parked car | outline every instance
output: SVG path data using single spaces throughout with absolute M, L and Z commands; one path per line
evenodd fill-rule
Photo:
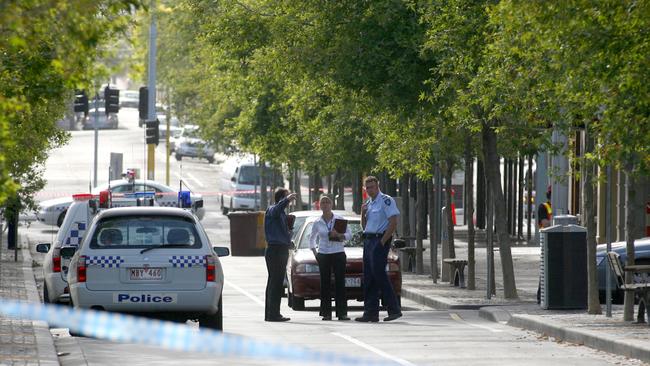
M 194 125 L 185 125 L 182 130 L 180 137 L 175 142 L 175 158 L 180 161 L 184 157 L 205 158 L 209 163 L 213 163 L 215 151 L 208 143 L 199 137 L 199 133 L 198 126 Z
M 117 114 L 111 113 L 107 115 L 105 111 L 104 107 L 95 109 L 95 108 L 90 109 L 88 116 L 82 120 L 83 129 L 85 130 L 94 129 L 96 124 L 98 129 L 117 129 L 119 123 Z
M 159 318 L 176 321 L 197 320 L 200 327 L 223 330 L 222 292 L 224 283 L 224 274 L 218 257 L 228 255 L 230 251 L 225 247 L 212 247 L 204 229 L 196 217 L 183 209 L 162 207 L 125 207 L 109 209 L 99 213 L 91 225 L 81 245 L 72 258 L 67 276 L 72 306 L 78 308 L 153 315 Z
M 292 213 L 296 216 L 293 239 L 294 248 L 290 251 L 287 269 L 288 300 L 289 306 L 296 310 L 303 310 L 305 306 L 305 300 L 320 298 L 320 277 L 318 264 L 312 252 L 309 248 L 309 242 L 312 226 L 318 219 L 322 213 L 321 211 L 299 211 Z M 347 298 L 363 301 L 363 241 L 361 237 L 362 231 L 360 218 L 357 214 L 345 213 L 343 217 L 348 220 L 348 226 L 353 234 L 352 239 L 344 243 L 347 260 L 345 280 Z M 387 273 L 399 302 L 401 302 L 402 277 L 400 267 L 399 258 L 395 250 L 390 250 L 388 257 L 388 262 L 386 268 Z
M 609 266 L 606 253 L 606 244 L 597 245 L 597 252 L 596 256 L 597 262 L 597 268 L 599 292 L 601 303 L 605 303 L 606 281 L 606 266 Z M 639 239 L 634 241 L 635 255 L 635 264 L 642 265 L 650 265 L 650 237 Z M 619 303 L 623 303 L 623 291 L 618 286 L 616 278 L 612 271 L 610 273 L 611 277 L 612 295 L 613 302 Z M 623 267 L 627 261 L 626 242 L 616 242 L 612 244 L 612 251 L 618 253 Z M 646 274 L 635 274 L 635 282 L 650 282 L 650 277 Z
M 138 192 L 155 191 L 155 198 L 160 206 L 175 207 L 178 202 L 178 195 L 177 190 L 157 182 L 149 180 L 135 180 L 131 182 L 125 179 L 110 181 L 110 191 L 114 193 L 123 194 Z M 37 215 L 38 220 L 48 225 L 54 225 L 61 226 L 67 210 L 70 205 L 73 201 L 72 197 L 65 197 L 44 201 L 39 203 L 39 209 Z M 200 220 L 203 219 L 205 212 L 202 195 L 191 193 L 192 210 Z M 100 191 L 109 190 L 109 184 L 105 184 L 99 186 L 92 190 L 92 194 L 99 194 Z
M 180 134 L 182 128 L 180 125 L 180 120 L 176 117 L 172 116 L 170 119 L 170 142 L 171 144 L 172 137 L 176 134 Z M 162 115 L 158 115 L 158 120 L 160 121 L 159 132 L 159 137 L 161 141 L 165 141 L 167 134 L 166 116 Z

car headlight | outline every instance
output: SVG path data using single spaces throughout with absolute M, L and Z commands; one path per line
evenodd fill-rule
M 296 268 L 296 272 L 299 273 L 315 273 L 319 272 L 319 266 L 316 264 L 298 264 Z

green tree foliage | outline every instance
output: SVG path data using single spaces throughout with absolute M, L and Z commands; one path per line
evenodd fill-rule
M 92 62 L 97 54 L 96 50 L 108 36 L 125 29 L 129 22 L 131 12 L 140 5 L 138 0 L 77 1 L 31 0 L 23 1 L 3 2 L 0 8 L 0 100 L 0 204 L 10 195 L 17 191 L 24 206 L 33 206 L 32 195 L 44 186 L 42 167 L 50 150 L 66 142 L 67 135 L 56 128 L 55 122 L 62 117 L 70 102 L 75 88 L 83 85 L 90 79 Z

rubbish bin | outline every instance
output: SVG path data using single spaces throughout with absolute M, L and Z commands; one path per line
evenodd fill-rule
M 233 212 L 227 215 L 230 221 L 230 231 L 231 255 L 236 256 L 256 256 L 263 255 L 266 247 L 266 243 L 264 231 L 264 212 Z
M 568 225 L 557 225 L 540 230 L 540 245 L 541 249 L 540 272 L 540 302 L 543 309 L 587 309 L 587 288 L 588 284 L 587 275 L 587 251 L 586 228 L 576 225 Z

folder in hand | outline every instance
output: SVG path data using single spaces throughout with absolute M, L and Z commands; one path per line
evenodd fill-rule
M 339 218 L 335 219 L 334 225 L 333 227 L 335 231 L 341 234 L 345 234 L 347 230 L 347 226 L 348 220 L 342 219 L 337 219 Z

